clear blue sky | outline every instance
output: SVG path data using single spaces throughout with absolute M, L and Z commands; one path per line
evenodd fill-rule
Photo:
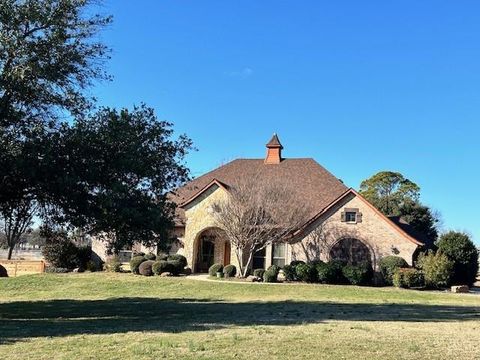
M 92 90 L 104 106 L 129 107 L 142 101 L 155 108 L 159 116 L 174 123 L 177 130 L 188 134 L 200 150 L 187 158 L 193 175 L 197 176 L 227 161 L 240 157 L 263 157 L 266 143 L 275 131 L 285 146 L 285 157 L 313 157 L 351 187 L 357 188 L 362 180 L 381 170 L 399 171 L 422 187 L 422 201 L 441 212 L 445 229 L 468 230 L 480 245 L 479 193 L 480 161 L 480 2 L 414 1 L 224 1 L 125 1 L 107 0 L 101 12 L 114 14 L 114 24 L 101 36 L 114 50 L 108 68 L 115 81 L 100 85 Z

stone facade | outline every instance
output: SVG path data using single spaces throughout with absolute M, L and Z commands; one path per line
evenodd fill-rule
M 351 193 L 310 225 L 300 238 L 290 244 L 286 244 L 285 253 L 285 263 L 288 264 L 294 260 L 312 261 L 317 260 L 327 261 L 331 258 L 330 251 L 337 242 L 343 239 L 357 239 L 366 246 L 370 252 L 370 259 L 374 268 L 378 268 L 378 260 L 385 256 L 394 255 L 403 257 L 408 263 L 412 264 L 413 255 L 418 245 L 407 238 L 399 228 L 373 209 L 366 201 L 355 194 Z M 201 235 L 216 227 L 212 214 L 212 206 L 215 202 L 223 200 L 228 192 L 216 185 L 206 191 L 185 208 L 187 223 L 182 241 L 184 245 L 183 253 L 187 258 L 189 264 L 195 273 L 195 261 L 198 255 L 198 240 Z M 347 209 L 355 209 L 360 213 L 361 221 L 357 222 L 350 222 L 342 221 L 342 214 Z M 217 239 L 215 245 L 215 262 L 223 263 L 224 255 L 223 251 L 225 239 Z M 272 264 L 272 245 L 266 247 L 265 266 L 266 268 Z M 233 247 L 231 253 L 231 263 L 238 266 Z
M 369 206 L 366 201 L 353 194 L 351 194 L 312 224 L 304 238 L 291 246 L 290 260 L 297 260 L 310 261 L 318 259 L 324 261 L 330 260 L 330 252 L 332 248 L 340 239 L 355 239 L 359 240 L 368 247 L 371 253 L 371 262 L 375 269 L 378 265 L 378 260 L 386 256 L 393 255 L 403 257 L 408 263 L 412 265 L 413 255 L 418 245 L 406 238 L 398 228 Z M 342 221 L 342 213 L 347 209 L 357 209 L 361 216 L 361 222 L 350 222 Z
M 419 245 L 408 239 L 402 231 L 384 217 L 363 199 L 352 192 L 312 223 L 295 241 L 285 244 L 285 263 L 289 264 L 292 260 L 312 261 L 316 260 L 329 261 L 331 257 L 331 250 L 333 246 L 343 239 L 357 239 L 369 249 L 371 262 L 374 268 L 378 270 L 378 260 L 391 254 L 402 257 L 411 265 L 414 253 Z M 212 235 L 214 247 L 214 263 L 224 263 L 226 258 L 225 253 L 227 239 L 216 226 L 211 207 L 216 203 L 225 199 L 228 195 L 227 190 L 217 185 L 213 185 L 185 207 L 186 227 L 175 227 L 174 234 L 178 240 L 172 244 L 170 252 L 184 255 L 187 259 L 188 265 L 194 272 L 198 272 L 197 263 L 201 235 Z M 342 213 L 350 209 L 355 209 L 361 215 L 361 222 L 346 222 L 342 217 Z M 99 241 L 93 241 L 91 249 L 105 261 L 107 257 L 105 245 Z M 272 245 L 266 246 L 265 269 L 272 265 Z M 229 263 L 238 266 L 235 250 L 231 245 L 230 250 Z M 136 245 L 134 250 L 155 253 L 157 249 Z
M 217 185 L 213 185 L 192 202 L 185 207 L 185 213 L 186 221 L 185 234 L 182 240 L 184 247 L 183 252 L 188 261 L 188 265 L 194 272 L 197 271 L 195 263 L 198 255 L 199 241 L 201 235 L 213 230 L 217 229 L 212 213 L 212 206 L 216 203 L 225 199 L 227 195 L 227 191 Z M 224 263 L 224 258 L 225 240 L 218 236 L 215 240 L 215 262 Z M 238 262 L 233 248 L 231 246 L 230 263 L 238 267 Z

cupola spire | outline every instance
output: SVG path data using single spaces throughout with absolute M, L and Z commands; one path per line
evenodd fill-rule
M 266 144 L 267 150 L 267 154 L 265 160 L 265 164 L 280 164 L 281 160 L 282 160 L 281 153 L 283 147 L 276 133 L 274 133 L 273 136 L 270 141 Z

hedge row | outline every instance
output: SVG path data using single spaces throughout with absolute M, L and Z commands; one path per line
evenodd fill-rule
M 306 263 L 302 261 L 295 261 L 283 268 L 286 280 L 291 281 L 299 281 L 311 283 L 338 284 L 369 285 L 372 281 L 373 277 L 373 269 L 369 263 L 365 263 L 357 265 L 350 265 L 337 260 L 333 260 L 326 263 L 321 261 Z
M 185 257 L 178 254 L 166 256 L 160 255 L 154 258 L 150 255 L 137 255 L 132 258 L 130 262 L 130 266 L 132 273 L 145 276 L 159 275 L 163 273 L 169 273 L 175 276 L 186 272 L 187 261 Z

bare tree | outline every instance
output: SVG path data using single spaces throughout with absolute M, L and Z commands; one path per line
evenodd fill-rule
M 282 183 L 274 179 L 267 181 L 258 177 L 254 177 L 244 181 L 239 180 L 229 187 L 227 198 L 214 204 L 213 213 L 218 227 L 225 231 L 227 237 L 234 249 L 240 267 L 239 272 L 243 278 L 247 275 L 253 259 L 254 253 L 273 243 L 292 241 L 294 232 L 302 226 L 308 220 L 309 210 L 304 204 L 299 203 L 294 193 Z
M 4 204 L 0 209 L 0 219 L 2 226 L 2 230 L 8 250 L 8 259 L 11 259 L 14 248 L 21 240 L 23 235 L 24 235 L 30 231 L 34 216 L 38 208 L 34 202 L 26 199 L 11 204 Z

